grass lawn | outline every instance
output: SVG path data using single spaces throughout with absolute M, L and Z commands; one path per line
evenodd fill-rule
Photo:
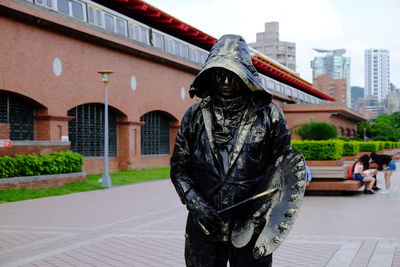
M 39 198 L 66 194 L 80 192 L 103 189 L 102 185 L 98 181 L 102 176 L 102 174 L 89 174 L 87 177 L 86 182 L 69 183 L 61 187 L 55 188 L 29 189 L 10 189 L 0 190 L 0 203 L 12 202 L 17 201 Z M 165 179 L 170 177 L 170 169 L 168 166 L 163 168 L 141 170 L 133 170 L 110 173 L 112 184 L 113 186 L 117 186 L 160 179 Z

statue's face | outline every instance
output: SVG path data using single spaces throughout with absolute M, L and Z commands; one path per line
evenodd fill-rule
M 237 75 L 230 71 L 223 68 L 214 68 L 216 69 L 212 72 L 211 77 L 213 82 L 215 93 L 221 96 L 226 98 L 230 98 L 238 96 L 242 86 L 240 79 Z

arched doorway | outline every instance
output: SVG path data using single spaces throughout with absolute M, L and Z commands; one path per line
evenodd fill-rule
M 158 111 L 153 111 L 147 113 L 143 115 L 140 119 L 144 124 L 141 128 L 141 155 L 164 155 L 170 153 L 170 120 L 167 115 L 162 112 Z
M 104 155 L 104 104 L 90 103 L 74 107 L 68 111 L 68 116 L 75 117 L 69 121 L 69 138 L 71 142 L 71 148 L 74 152 L 78 152 L 86 157 L 98 157 Z M 117 156 L 117 116 L 115 111 L 111 108 L 109 108 L 108 121 L 109 119 L 109 157 Z
M 10 125 L 10 140 L 34 140 L 34 120 L 35 104 L 30 101 L 25 97 L 3 91 L 0 91 L 0 123 L 5 123 Z

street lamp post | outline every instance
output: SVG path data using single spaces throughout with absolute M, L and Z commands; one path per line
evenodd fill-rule
M 364 130 L 363 133 L 363 137 L 365 143 L 367 140 L 366 132 L 366 128 L 362 129 Z
M 105 187 L 111 187 L 111 179 L 109 173 L 108 159 L 109 153 L 109 144 L 108 111 L 108 88 L 110 77 L 113 72 L 114 71 L 106 70 L 105 70 L 97 72 L 102 75 L 102 81 L 104 85 L 105 91 L 104 117 L 104 170 L 102 178 L 102 185 Z

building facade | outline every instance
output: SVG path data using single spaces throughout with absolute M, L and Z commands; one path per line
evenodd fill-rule
M 341 105 L 334 103 L 323 103 L 321 104 L 314 105 L 306 104 L 294 104 L 288 105 L 284 104 L 282 108 L 289 123 L 289 128 L 292 134 L 292 138 L 298 139 L 300 137 L 295 134 L 297 128 L 303 124 L 311 122 L 326 122 L 335 126 L 339 135 L 350 137 L 357 137 L 357 130 L 356 123 L 366 120 L 365 114 L 360 114 Z
M 343 56 L 346 51 L 345 49 L 328 50 L 320 49 L 313 49 L 319 53 L 325 53 L 325 56 L 321 57 L 315 57 L 311 62 L 311 67 L 313 71 L 313 80 L 322 75 L 329 75 L 333 79 L 344 79 L 346 82 L 346 93 L 345 91 L 346 99 L 346 106 L 350 108 L 351 106 L 351 101 L 350 78 L 350 72 L 351 58 Z
M 265 31 L 256 34 L 256 43 L 249 43 L 250 46 L 264 54 L 270 58 L 274 60 L 287 67 L 295 72 L 296 70 L 296 44 L 292 42 L 280 41 L 279 38 L 279 22 L 266 22 L 265 25 Z
M 0 74 L 0 139 L 11 140 L 13 147 L 0 147 L 0 156 L 31 153 L 43 153 L 71 149 L 84 155 L 84 170 L 89 173 L 101 173 L 103 168 L 104 112 L 104 88 L 98 71 L 106 69 L 114 72 L 111 76 L 108 95 L 109 113 L 109 163 L 111 171 L 148 168 L 168 166 L 177 130 L 184 113 L 197 99 L 190 99 L 187 93 L 191 83 L 200 69 L 215 39 L 186 25 L 176 27 L 178 21 L 171 25 L 173 31 L 166 27 L 164 32 L 139 21 L 126 14 L 112 10 L 114 1 L 103 1 L 101 6 L 98 2 L 82 0 L 56 0 L 40 1 L 18 0 L 2 0 L 0 4 L 0 50 L 2 54 L 2 70 Z M 261 80 L 273 96 L 273 101 L 279 105 L 288 104 L 319 104 L 333 98 L 316 89 L 293 73 L 252 51 L 254 65 L 259 71 Z M 135 1 L 139 16 L 145 12 L 154 20 L 155 8 L 140 1 Z M 176 28 L 188 35 L 177 39 Z M 173 17 L 166 17 L 156 21 L 175 21 Z M 122 11 L 131 12 L 134 8 L 122 8 Z M 157 9 L 156 14 L 168 15 Z M 120 4 L 133 4 L 134 0 Z
M 346 91 L 347 83 L 345 79 L 334 79 L 330 76 L 326 74 L 324 74 L 316 77 L 313 82 L 313 87 L 326 93 L 334 98 L 338 104 L 346 105 Z
M 375 96 L 377 100 L 377 104 L 380 106 L 384 106 L 387 97 L 390 92 L 390 56 L 388 50 L 380 49 L 366 49 L 365 52 L 365 91 L 367 96 Z M 380 108 L 378 106 L 375 110 Z
M 388 94 L 387 101 L 387 113 L 390 114 L 394 113 L 395 112 L 399 112 L 400 110 L 400 92 L 392 92 Z

